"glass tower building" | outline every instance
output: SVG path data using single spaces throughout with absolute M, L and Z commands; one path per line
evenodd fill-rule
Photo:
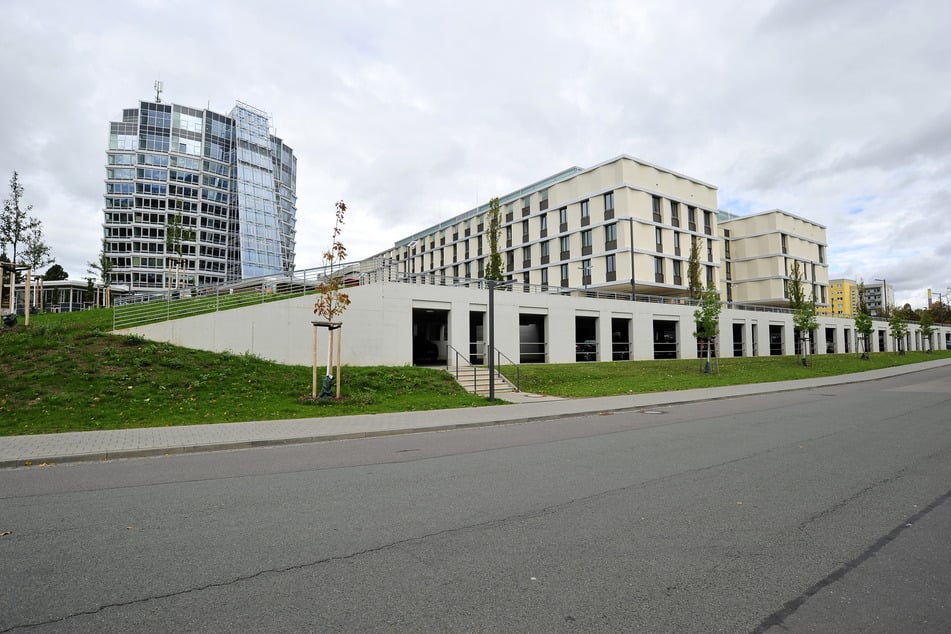
M 111 283 L 128 286 L 132 292 L 202 286 L 292 271 L 295 257 L 296 191 L 297 161 L 291 148 L 271 133 L 267 114 L 239 101 L 228 115 L 168 103 L 141 101 L 138 108 L 124 109 L 121 121 L 111 122 L 107 156 L 103 251 L 112 264 Z

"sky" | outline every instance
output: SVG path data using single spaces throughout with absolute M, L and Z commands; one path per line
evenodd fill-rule
M 82 278 L 100 250 L 108 122 L 121 119 L 121 112 L 155 96 L 153 81 L 163 81 L 163 101 L 228 113 L 238 100 L 270 113 L 274 130 L 298 156 L 297 269 L 315 267 L 330 244 L 336 200 L 349 205 L 341 239 L 351 261 L 374 255 L 408 235 L 571 166 L 590 167 L 623 153 L 718 186 L 720 209 L 743 214 L 779 208 L 826 226 L 831 278 L 884 279 L 895 288 L 896 303 L 924 307 L 928 287 L 944 295 L 951 283 L 951 3 L 946 0 L 626 0 L 336 1 L 98 0 L 94 3 L 44 0 L 3 0 L 0 4 L 0 77 L 5 91 L 0 103 L 0 193 L 8 198 L 10 176 L 17 171 L 55 258 L 74 278 Z

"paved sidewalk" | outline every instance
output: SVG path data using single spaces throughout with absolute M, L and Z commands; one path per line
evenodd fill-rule
M 236 423 L 227 423 L 155 428 L 0 437 L 0 468 L 33 466 L 45 463 L 60 463 L 246 448 L 453 429 L 549 419 L 608 411 L 631 410 L 723 398 L 805 389 L 856 382 L 869 381 L 951 365 L 951 360 L 940 360 L 854 374 L 801 380 L 621 396 L 578 399 L 563 399 L 527 394 L 504 395 L 512 404 L 494 406 L 415 412 Z

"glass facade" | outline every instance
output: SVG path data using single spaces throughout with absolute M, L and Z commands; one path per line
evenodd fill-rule
M 296 159 L 291 148 L 280 139 L 269 134 L 270 122 L 267 114 L 239 102 L 229 115 L 172 104 L 141 102 L 137 108 L 123 110 L 122 121 L 110 123 L 104 203 L 104 248 L 113 265 L 112 281 L 136 291 L 171 289 L 207 285 L 293 270 L 295 255 L 296 193 Z

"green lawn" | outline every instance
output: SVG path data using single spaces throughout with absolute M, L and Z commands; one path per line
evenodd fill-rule
M 111 335 L 112 311 L 94 310 L 75 313 L 33 315 L 30 327 L 0 328 L 0 435 L 8 435 L 360 414 L 480 406 L 489 404 L 485 398 L 466 393 L 442 370 L 410 367 L 344 367 L 342 371 L 342 401 L 307 402 L 311 387 L 311 368 L 278 365 L 249 355 L 217 354 L 150 342 L 139 337 Z M 651 361 L 521 366 L 521 386 L 524 391 L 572 397 L 613 395 L 824 376 L 949 357 L 951 352 L 927 353 L 875 353 L 865 362 L 853 355 L 813 356 L 809 367 L 803 367 L 795 357 L 730 358 L 719 361 L 719 374 L 703 375 L 701 360 Z M 513 367 L 502 369 L 512 376 Z
M 8 435 L 326 416 L 478 406 L 489 404 L 485 398 L 466 393 L 445 371 L 411 367 L 346 367 L 342 368 L 342 401 L 307 402 L 301 398 L 311 394 L 312 368 L 279 365 L 250 355 L 216 354 L 147 341 L 139 337 L 108 334 L 112 318 L 111 310 L 97 310 L 74 313 L 33 315 L 30 326 L 0 330 L 0 435 Z
M 805 368 L 797 356 L 724 358 L 713 363 L 714 374 L 703 374 L 704 360 L 690 359 L 602 363 L 553 364 L 545 365 L 524 365 L 520 366 L 521 386 L 522 391 L 569 397 L 587 397 L 617 395 L 789 380 L 852 373 L 951 357 L 951 351 L 937 351 L 933 353 L 909 352 L 902 356 L 892 352 L 871 354 L 867 361 L 854 354 L 816 355 L 808 357 L 809 365 Z M 502 370 L 508 377 L 514 377 L 514 368 L 508 367 Z

